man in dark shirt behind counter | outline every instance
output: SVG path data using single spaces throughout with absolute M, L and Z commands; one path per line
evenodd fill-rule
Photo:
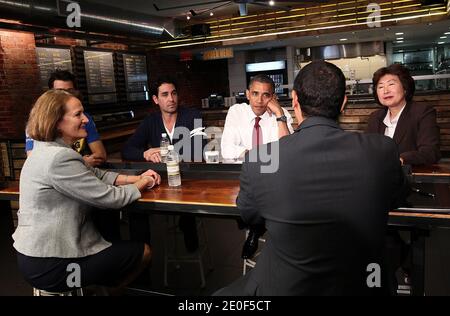
M 171 144 L 174 145 L 183 139 L 181 138 L 177 139 L 176 128 L 186 128 L 190 131 L 201 126 L 201 115 L 200 111 L 190 108 L 179 108 L 178 103 L 178 95 L 175 81 L 167 77 L 162 77 L 155 82 L 150 92 L 151 92 L 153 101 L 159 106 L 160 111 L 152 113 L 145 118 L 125 145 L 122 151 L 122 157 L 124 160 L 139 161 L 149 161 L 157 163 L 161 162 L 160 143 L 163 132 L 168 135 Z M 191 159 L 194 157 L 201 160 L 202 153 L 194 153 L 194 148 L 191 148 Z M 179 154 L 183 154 L 182 147 Z
M 201 114 L 198 110 L 189 108 L 179 108 L 178 103 L 177 83 L 171 78 L 167 77 L 161 77 L 152 85 L 151 90 L 152 98 L 155 104 L 159 106 L 160 111 L 149 114 L 138 127 L 135 132 L 126 143 L 122 151 L 122 159 L 134 161 L 148 161 L 156 163 L 162 162 L 160 147 L 160 143 L 163 133 L 167 134 L 171 144 L 174 145 L 184 139 L 182 137 L 177 139 L 177 133 L 185 127 L 191 131 L 201 126 Z M 148 218 L 146 214 L 130 213 L 130 234 L 132 240 L 146 241 L 150 244 L 150 228 Z M 198 247 L 198 239 L 195 220 L 195 217 L 190 215 L 180 215 L 179 226 L 184 234 L 185 245 L 188 251 L 194 252 Z M 199 152 L 195 152 L 193 146 L 191 148 L 191 156 L 185 159 L 202 157 L 202 147 Z M 183 145 L 180 149 L 180 155 L 183 155 Z M 193 145 L 193 141 L 188 143 Z

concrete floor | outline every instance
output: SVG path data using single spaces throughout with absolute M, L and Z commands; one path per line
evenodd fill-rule
M 151 285 L 133 285 L 134 290 L 127 291 L 131 295 L 150 295 L 154 292 L 162 294 L 199 296 L 210 295 L 218 289 L 232 282 L 242 274 L 242 261 L 240 257 L 245 235 L 243 231 L 238 230 L 236 221 L 231 219 L 207 218 L 202 218 L 203 224 L 208 241 L 208 246 L 211 254 L 213 265 L 211 270 L 208 266 L 208 257 L 204 253 L 203 258 L 206 286 L 201 289 L 201 282 L 199 264 L 182 261 L 178 264 L 170 263 L 168 267 L 168 287 L 164 287 L 164 238 L 167 238 L 166 229 L 166 222 L 169 216 L 159 215 L 150 215 L 149 219 L 151 224 L 153 257 L 151 268 Z M 2 245 L 2 256 L 0 274 L 0 296 L 27 296 L 32 295 L 32 289 L 23 279 L 18 270 L 14 251 L 11 246 Z M 122 237 L 127 239 L 128 227 L 125 218 L 122 222 Z M 177 234 L 177 244 L 181 249 L 185 249 L 182 234 Z M 203 243 L 204 235 L 200 233 L 200 243 Z M 173 236 L 170 236 L 170 245 L 173 245 Z
M 139 286 L 137 290 L 129 290 L 128 295 L 151 295 L 156 293 L 174 295 L 182 295 L 199 296 L 210 295 L 218 289 L 230 283 L 242 275 L 242 261 L 240 257 L 243 242 L 245 237 L 243 231 L 238 230 L 236 221 L 232 219 L 202 217 L 203 223 L 212 257 L 213 265 L 213 270 L 206 269 L 208 261 L 205 256 L 204 260 L 206 279 L 206 287 L 202 289 L 198 265 L 193 263 L 170 264 L 168 271 L 168 287 L 164 287 L 164 243 L 167 216 L 161 215 L 151 215 L 149 219 L 152 227 L 153 258 L 151 272 L 151 285 Z M 426 241 L 426 256 L 425 289 L 427 296 L 440 295 L 450 296 L 450 229 L 434 229 Z M 10 245 L 1 245 L 2 254 L 0 274 L 0 295 L 27 296 L 32 295 L 31 287 L 25 282 L 18 271 L 15 256 Z M 122 236 L 126 237 L 127 232 L 126 217 L 122 224 Z M 183 241 L 181 233 L 178 239 L 179 246 L 183 247 Z

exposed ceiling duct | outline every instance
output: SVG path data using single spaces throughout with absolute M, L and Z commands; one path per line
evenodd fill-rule
M 0 19 L 9 19 L 18 20 L 22 23 L 30 26 L 43 27 L 49 28 L 51 33 L 56 33 L 52 28 L 57 28 L 65 33 L 70 32 L 77 32 L 102 33 L 114 35 L 122 35 L 145 40 L 157 40 L 174 38 L 176 29 L 174 19 L 160 17 L 128 11 L 105 5 L 90 3 L 86 1 L 78 2 L 80 9 L 80 27 L 69 27 L 67 23 L 67 16 L 74 12 L 73 10 L 66 11 L 67 5 L 71 2 L 76 1 L 52 0 L 0 0 Z
M 345 58 L 364 57 L 376 55 L 385 55 L 384 47 L 384 43 L 381 41 L 372 41 L 374 42 L 353 43 L 336 45 L 332 45 L 308 48 L 301 48 L 300 51 L 301 61 L 321 60 L 322 59 L 327 60 Z

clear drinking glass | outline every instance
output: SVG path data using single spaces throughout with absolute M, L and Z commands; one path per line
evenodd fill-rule
M 205 157 L 206 163 L 219 163 L 219 151 L 205 151 Z

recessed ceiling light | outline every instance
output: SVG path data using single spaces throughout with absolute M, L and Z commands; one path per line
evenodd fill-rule
M 274 6 L 275 5 L 275 1 L 271 1 L 273 0 L 269 1 L 269 5 Z
M 443 34 L 447 35 L 450 35 L 450 32 L 446 32 Z
M 397 32 L 397 33 L 394 34 L 396 35 L 403 35 L 405 33 L 401 32 Z
M 215 14 L 212 12 L 210 12 L 210 16 L 213 16 Z
M 340 41 L 347 41 L 349 39 L 345 38 L 341 38 Z
M 402 37 L 398 37 L 400 38 L 396 38 L 397 41 L 405 39 Z
M 401 41 L 396 41 L 396 43 L 403 43 L 403 41 L 399 40 Z
M 446 39 L 448 37 L 446 36 L 441 36 L 440 39 Z
M 438 42 L 438 45 L 444 44 L 446 42 Z

